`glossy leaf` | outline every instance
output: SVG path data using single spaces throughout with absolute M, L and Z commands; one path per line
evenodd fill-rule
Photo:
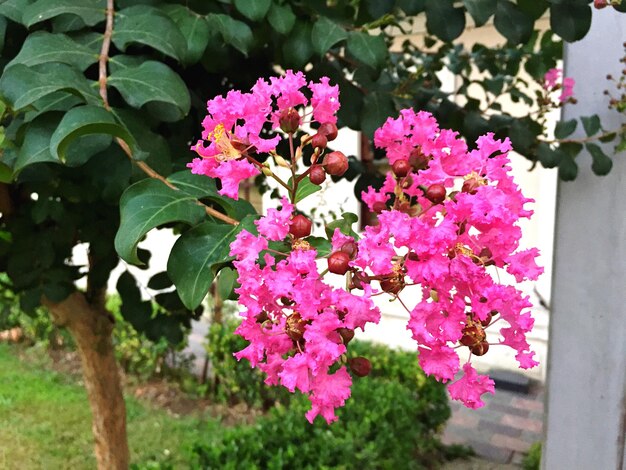
M 576 129 L 578 122 L 574 119 L 569 120 L 557 122 L 554 132 L 556 139 L 564 139 L 571 135 Z
M 0 15 L 2 15 L 17 23 L 22 23 L 22 19 L 23 13 L 25 9 L 31 2 L 31 0 L 7 0 L 0 3 Z
M 159 180 L 148 178 L 132 185 L 125 191 L 120 200 L 120 211 L 121 217 L 120 226 L 115 238 L 115 247 L 119 256 L 126 261 L 133 264 L 141 264 L 137 254 L 137 244 L 149 231 L 161 225 L 172 222 L 184 222 L 194 226 L 204 218 L 205 211 L 197 202 L 196 198 L 182 191 L 172 189 Z
M 268 13 L 267 19 L 272 27 L 281 34 L 286 35 L 290 33 L 296 21 L 296 17 L 289 4 L 284 5 L 280 5 L 276 3 L 273 3 Z
M 161 290 L 166 289 L 172 286 L 173 284 L 168 275 L 167 272 L 159 272 L 151 277 L 147 285 L 148 288 L 154 290 Z
M 523 43 L 528 41 L 532 35 L 534 24 L 533 18 L 521 10 L 517 5 L 510 1 L 506 0 L 498 0 L 496 11 L 494 19 L 494 24 L 499 33 L 503 35 L 510 43 L 515 44 Z
M 185 38 L 187 47 L 183 59 L 184 64 L 192 64 L 198 62 L 202 56 L 205 50 L 209 40 L 210 34 L 209 26 L 204 17 L 182 5 L 164 5 L 163 9 L 178 27 Z
M 558 174 L 560 179 L 564 181 L 572 181 L 577 178 L 578 170 L 578 166 L 574 160 L 574 159 L 569 156 L 565 156 L 561 161 L 558 168 Z
M 312 30 L 311 40 L 316 53 L 322 57 L 328 50 L 339 42 L 347 38 L 348 36 L 347 32 L 340 26 L 328 18 L 321 16 L 315 23 Z
M 217 292 L 220 299 L 224 300 L 232 298 L 234 294 L 233 290 L 237 285 L 237 278 L 238 276 L 237 271 L 229 267 L 225 267 L 220 270 L 217 283 Z
M 49 62 L 60 62 L 76 66 L 79 70 L 83 71 L 92 64 L 98 62 L 98 54 L 93 52 L 91 49 L 74 41 L 64 34 L 52 34 L 45 31 L 36 31 L 27 37 L 19 53 L 7 66 L 8 67 L 17 64 L 22 64 L 26 66 L 31 66 Z
M 100 22 L 105 22 L 106 0 L 38 0 L 24 8 L 22 19 L 23 24 L 28 27 L 40 22 L 60 15 L 69 13 L 80 17 L 86 25 L 92 26 Z
M 550 7 L 550 25 L 553 32 L 569 43 L 582 39 L 590 29 L 592 14 L 590 6 L 581 4 L 571 4 L 552 4 Z
M 68 65 L 60 63 L 48 63 L 31 67 L 27 67 L 21 64 L 17 64 L 5 70 L 0 79 L 0 93 L 5 97 L 15 110 L 22 110 L 36 101 L 52 93 L 64 90 L 81 97 L 86 101 L 94 101 L 98 99 L 97 93 L 89 84 L 86 78 L 76 69 Z
M 294 203 L 297 203 L 304 199 L 310 195 L 321 190 L 321 186 L 315 184 L 311 182 L 309 178 L 305 178 L 299 182 L 295 197 Z M 293 178 L 288 179 L 288 186 L 291 186 Z
M 129 44 L 138 43 L 145 45 L 182 62 L 187 52 L 187 41 L 173 20 L 159 9 L 145 5 L 136 5 L 116 12 L 112 38 L 113 43 L 120 49 L 125 51 Z
M 174 284 L 183 303 L 188 309 L 195 309 L 202 301 L 206 295 L 215 277 L 218 267 L 231 260 L 230 254 L 230 245 L 238 233 L 243 229 L 252 230 L 253 225 L 251 217 L 237 226 L 228 225 L 211 222 L 205 222 L 189 230 L 182 235 L 173 246 L 168 262 L 167 271 Z
M 138 152 L 137 146 L 135 140 L 123 126 L 116 122 L 112 114 L 101 107 L 95 106 L 87 105 L 73 108 L 64 115 L 59 125 L 53 134 L 50 141 L 50 152 L 54 157 L 72 164 L 72 161 L 67 161 L 67 156 L 68 148 L 74 140 L 84 136 L 96 134 L 103 134 L 118 137 L 125 141 L 134 152 Z M 102 150 L 102 148 L 93 148 L 92 155 Z
M 164 121 L 178 121 L 190 111 L 190 96 L 185 84 L 178 74 L 161 62 L 153 61 L 147 61 L 136 67 L 128 67 L 117 70 L 111 74 L 108 80 L 108 84 L 117 89 L 129 105 L 136 108 L 140 108 L 147 104 L 154 104 L 159 106 L 159 118 Z
M 386 60 L 388 56 L 388 49 L 385 41 L 382 35 L 373 35 L 363 32 L 351 32 L 348 37 L 347 44 L 347 51 L 358 60 L 365 64 L 375 68 L 382 65 Z
M 297 23 L 288 39 L 283 42 L 282 49 L 286 63 L 296 69 L 303 68 L 307 63 L 315 51 L 311 42 L 311 28 L 310 24 L 302 23 Z
M 361 124 L 363 133 L 370 138 L 373 138 L 375 130 L 381 126 L 389 116 L 394 115 L 395 110 L 394 104 L 389 93 L 379 92 L 375 92 L 367 95 L 364 100 L 363 104 L 363 108 L 361 116 Z
M 491 16 L 495 14 L 496 8 L 497 0 L 463 0 L 464 5 L 468 12 L 472 17 L 476 26 L 481 26 L 485 24 Z
M 602 176 L 607 175 L 611 171 L 613 164 L 612 160 L 607 156 L 599 145 L 592 143 L 587 143 L 585 147 L 592 157 L 593 161 L 591 167 L 593 172 L 597 175 Z
M 548 168 L 553 168 L 559 165 L 561 159 L 565 157 L 558 149 L 556 150 L 552 149 L 549 144 L 542 142 L 537 146 L 537 156 L 543 167 Z M 569 158 L 566 155 L 565 158 Z
M 594 135 L 601 130 L 601 124 L 599 116 L 595 114 L 591 116 L 585 116 L 581 117 L 581 121 L 584 129 L 587 136 L 590 137 Z
M 13 169 L 16 174 L 29 165 L 42 162 L 48 162 L 61 163 L 59 159 L 50 152 L 50 140 L 55 129 L 58 123 L 58 119 L 50 116 L 41 116 L 30 123 L 24 134 L 24 139 L 22 145 L 18 148 L 17 156 Z
M 211 14 L 206 17 L 211 29 L 217 29 L 226 43 L 232 46 L 246 56 L 253 41 L 253 36 L 250 28 L 246 23 L 234 19 L 227 15 L 221 14 Z
M 459 37 L 465 28 L 465 11 L 461 8 L 455 8 L 453 4 L 453 0 L 426 0 L 426 11 L 427 19 L 426 24 L 428 32 L 447 42 L 450 42 Z
M 244 16 L 252 21 L 259 21 L 263 19 L 267 13 L 272 3 L 271 0 L 234 0 L 234 4 L 236 9 Z

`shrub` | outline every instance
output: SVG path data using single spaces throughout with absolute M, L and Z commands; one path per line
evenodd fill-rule
M 305 397 L 290 394 L 279 396 L 282 387 L 269 389 L 262 383 L 263 375 L 250 367 L 247 361 L 237 362 L 231 353 L 245 347 L 246 342 L 232 333 L 236 321 L 228 321 L 224 326 L 212 325 L 208 349 L 217 383 L 217 397 L 245 401 L 252 405 L 272 399 L 276 404 L 267 415 L 259 418 L 254 425 L 242 425 L 227 429 L 222 435 L 197 444 L 194 450 L 201 468 L 245 469 L 311 468 L 416 468 L 428 468 L 441 459 L 445 452 L 436 435 L 450 415 L 447 397 L 442 385 L 426 377 L 419 368 L 414 354 L 364 342 L 355 342 L 350 355 L 367 357 L 372 362 L 372 373 L 366 378 L 355 378 L 351 397 L 344 408 L 338 411 L 339 421 L 329 426 L 319 419 L 311 426 L 303 416 L 310 405 Z
M 523 470 L 539 470 L 541 462 L 542 448 L 541 442 L 535 442 L 530 448 L 528 454 L 524 458 L 522 462 L 522 466 Z

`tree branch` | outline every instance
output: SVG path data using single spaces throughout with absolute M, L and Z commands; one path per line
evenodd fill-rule
M 99 57 L 99 93 L 103 100 L 104 106 L 107 111 L 112 111 L 108 101 L 107 86 L 107 64 L 109 57 L 109 52 L 113 29 L 114 5 L 114 0 L 107 0 L 106 19 L 106 23 L 102 46 Z M 175 191 L 179 189 L 144 162 L 135 160 L 132 155 L 132 151 L 126 142 L 119 138 L 115 138 L 117 143 L 132 162 L 151 178 L 157 179 Z M 238 221 L 206 205 L 197 200 L 197 204 L 204 207 L 205 212 L 210 216 L 232 225 L 239 225 Z

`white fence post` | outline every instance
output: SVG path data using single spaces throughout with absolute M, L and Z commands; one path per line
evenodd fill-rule
M 572 183 L 558 182 L 552 306 L 550 325 L 545 428 L 546 435 L 542 463 L 543 470 L 619 470 L 625 466 L 626 372 L 626 155 L 622 153 L 614 157 L 614 165 L 610 175 L 603 177 L 594 176 L 590 169 L 591 158 L 584 150 L 577 159 L 580 169 L 578 178 Z M 574 92 L 579 104 L 566 106 L 562 118 L 569 119 L 583 115 L 599 114 L 607 130 L 623 125 L 625 117 L 607 109 L 608 97 L 603 95 L 603 90 L 611 87 L 605 75 L 619 76 L 626 67 L 619 59 L 625 54 L 623 44 L 626 40 L 626 15 L 607 9 L 594 10 L 591 30 L 582 41 L 566 46 L 565 53 L 566 75 L 576 78 Z M 578 137 L 585 136 L 579 122 Z

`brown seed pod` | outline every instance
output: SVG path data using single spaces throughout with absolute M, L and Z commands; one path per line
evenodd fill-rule
M 349 165 L 347 157 L 342 152 L 338 151 L 334 151 L 326 155 L 323 162 L 324 167 L 327 173 L 334 176 L 340 176 L 344 174 L 347 170 Z
M 441 184 L 433 184 L 426 190 L 425 197 L 429 200 L 434 204 L 438 204 L 441 203 L 445 200 L 446 196 L 446 188 Z
M 346 253 L 342 251 L 336 251 L 329 256 L 328 261 L 328 268 L 329 272 L 336 274 L 342 275 L 346 273 L 349 268 L 350 256 Z
M 311 183 L 318 185 L 320 185 L 325 181 L 326 177 L 326 173 L 322 166 L 318 165 L 314 165 L 311 169 L 309 176 Z
M 395 176 L 400 177 L 398 178 L 404 177 L 408 174 L 411 169 L 411 166 L 409 162 L 405 160 L 397 160 L 392 166 L 392 170 L 395 175 Z
M 322 149 L 326 148 L 328 141 L 327 137 L 322 134 L 318 133 L 314 135 L 311 141 L 311 143 L 312 147 L 316 148 L 320 148 Z
M 482 356 L 487 353 L 489 349 L 489 344 L 485 341 L 483 341 L 479 343 L 470 348 L 471 353 L 477 356 Z
M 300 116 L 297 110 L 291 107 L 282 111 L 279 117 L 279 123 L 282 130 L 287 133 L 292 134 L 299 128 L 300 124 Z
M 318 133 L 321 134 L 325 135 L 328 141 L 332 141 L 335 140 L 338 135 L 338 129 L 336 125 L 332 123 L 328 122 L 326 122 L 321 124 L 320 128 L 318 129 Z
M 299 214 L 292 219 L 289 231 L 295 238 L 303 238 L 309 236 L 311 232 L 312 224 L 311 220 L 304 216 Z
M 353 339 L 354 335 L 354 330 L 347 328 L 342 328 L 344 327 L 337 329 L 337 331 L 340 335 L 343 341 L 343 344 L 346 345 Z
M 356 357 L 348 360 L 348 364 L 353 374 L 359 377 L 364 377 L 370 374 L 372 368 L 371 363 L 367 358 L 363 357 Z

